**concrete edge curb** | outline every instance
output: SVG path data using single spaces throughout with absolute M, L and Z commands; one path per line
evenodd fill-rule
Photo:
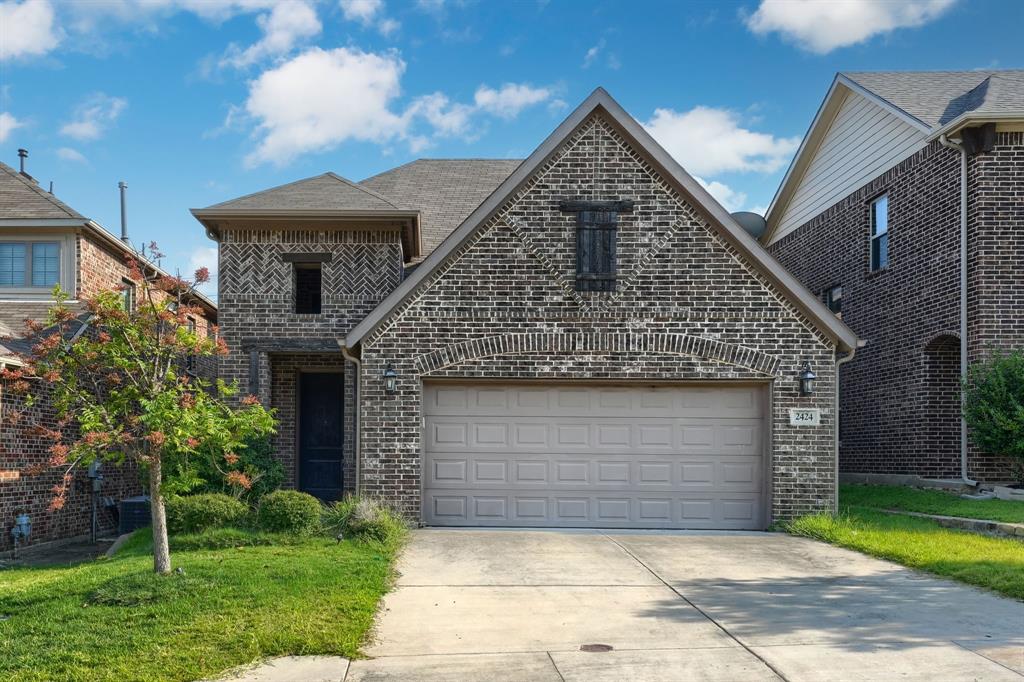
M 878 510 L 888 514 L 909 516 L 928 519 L 934 521 L 944 527 L 953 528 L 981 534 L 994 534 L 1024 540 L 1024 524 L 1003 522 L 990 520 L 955 517 L 889 509 Z

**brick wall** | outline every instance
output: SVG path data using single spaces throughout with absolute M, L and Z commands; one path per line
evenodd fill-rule
M 833 428 L 833 348 L 756 271 L 715 233 L 714 229 L 600 118 L 590 118 L 552 156 L 546 165 L 509 201 L 364 343 L 362 490 L 389 499 L 411 517 L 420 518 L 421 381 L 434 377 L 576 380 L 674 381 L 737 380 L 771 382 L 771 447 L 770 480 L 773 517 L 779 519 L 832 508 L 834 491 Z M 575 216 L 559 212 L 558 201 L 566 198 L 635 200 L 635 211 L 620 214 L 618 241 L 619 282 L 616 293 L 578 293 L 573 289 Z M 821 408 L 822 424 L 819 428 L 790 427 L 787 409 L 796 406 Z M 799 397 L 796 378 L 803 361 L 810 361 L 820 379 L 814 396 Z M 385 394 L 378 376 L 390 362 L 400 375 L 395 395 Z
M 841 369 L 840 467 L 842 471 L 916 475 L 933 478 L 960 477 L 959 379 L 950 378 L 959 372 L 959 302 L 960 156 L 936 142 L 862 187 L 771 246 L 770 250 L 804 284 L 819 295 L 834 284 L 843 286 L 843 319 L 869 344 Z M 1000 134 L 997 149 L 969 160 L 969 363 L 994 346 L 1020 346 L 1024 336 L 1024 319 L 1020 314 L 1024 283 L 1018 264 L 1024 254 L 1022 186 L 1024 151 L 1020 133 Z M 870 201 L 885 192 L 889 197 L 889 267 L 877 273 L 869 270 Z M 985 481 L 1006 478 L 1005 461 L 983 456 L 971 449 L 968 473 Z
M 968 267 L 968 289 L 969 317 L 968 321 L 969 361 L 988 356 L 995 350 L 1024 349 L 1024 190 L 1024 132 L 998 133 L 994 150 L 969 158 L 968 207 L 969 220 Z M 971 475 L 984 480 L 1007 479 L 1008 464 L 1003 458 L 987 456 L 972 448 L 969 459 Z
M 222 332 L 231 352 L 221 363 L 221 378 L 238 382 L 243 394 L 252 391 L 249 382 L 251 350 L 257 350 L 260 398 L 278 411 L 279 430 L 275 440 L 277 455 L 284 463 L 289 477 L 287 485 L 295 485 L 295 373 L 302 369 L 328 369 L 346 366 L 339 351 L 328 353 L 270 352 L 261 349 L 269 342 L 289 344 L 315 340 L 333 345 L 372 310 L 400 281 L 403 269 L 399 225 L 376 225 L 373 229 L 321 224 L 315 227 L 296 225 L 268 227 L 236 225 L 224 228 L 221 239 L 219 262 L 219 301 Z M 293 266 L 282 258 L 283 254 L 327 252 L 333 257 L 322 265 L 322 312 L 316 316 L 294 313 Z M 354 399 L 355 377 L 351 367 L 345 367 L 344 477 L 346 490 L 351 490 L 355 480 L 354 444 L 355 428 Z

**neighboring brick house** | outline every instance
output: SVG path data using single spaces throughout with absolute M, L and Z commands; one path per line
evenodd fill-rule
M 53 301 L 52 289 L 58 283 L 68 294 L 71 307 L 84 310 L 81 302 L 94 293 L 129 283 L 127 258 L 134 257 L 150 272 L 163 272 L 154 265 L 141 259 L 130 246 L 44 190 L 28 175 L 0 162 L 0 338 L 0 365 L 15 366 L 21 364 L 18 354 L 30 352 L 31 343 L 23 339 L 26 318 L 42 321 Z M 90 530 L 91 488 L 85 471 L 76 471 L 62 510 L 51 511 L 52 490 L 64 472 L 52 469 L 40 475 L 26 476 L 25 469 L 47 461 L 49 442 L 27 436 L 23 429 L 9 423 L 10 412 L 27 410 L 22 400 L 0 385 L 0 551 L 11 548 L 11 529 L 16 512 L 29 512 L 33 526 L 32 543 L 37 543 L 85 534 Z M 105 466 L 102 495 L 117 503 L 121 498 L 142 493 L 143 487 L 134 468 Z M 203 295 L 196 300 L 206 313 L 194 320 L 198 332 L 212 331 L 217 319 L 217 307 Z M 54 425 L 56 417 L 50 405 L 43 401 L 30 409 L 33 416 L 28 420 Z M 104 530 L 111 528 L 115 517 L 104 510 L 99 519 Z M 196 372 L 210 377 L 217 366 L 210 363 L 195 367 Z
M 220 244 L 219 296 L 224 334 L 233 352 L 222 365 L 224 378 L 237 380 L 280 411 L 279 455 L 291 471 L 290 484 L 330 500 L 354 491 L 384 499 L 424 524 L 673 528 L 764 528 L 773 520 L 835 508 L 835 362 L 858 344 L 855 335 L 771 258 L 608 94 L 598 89 L 526 161 L 437 160 L 413 162 L 356 185 L 330 173 L 192 212 Z M 817 386 L 802 392 L 800 378 L 807 371 L 817 374 Z
M 770 208 L 762 242 L 804 284 L 830 304 L 867 344 L 841 371 L 840 467 L 843 472 L 918 476 L 936 479 L 999 480 L 1008 477 L 1007 461 L 968 449 L 960 415 L 960 370 L 996 349 L 1021 348 L 1024 343 L 1024 274 L 1021 269 L 1024 248 L 1024 71 L 841 73 L 836 78 Z M 966 171 L 966 221 L 962 226 L 961 163 Z M 966 238 L 966 271 L 961 268 L 961 239 Z M 961 284 L 962 271 L 967 273 L 966 291 Z

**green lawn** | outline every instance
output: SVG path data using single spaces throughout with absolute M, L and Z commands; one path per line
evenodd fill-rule
M 898 486 L 874 485 L 841 485 L 840 490 L 841 505 L 888 509 L 1015 523 L 1024 523 L 1024 502 L 995 499 L 985 500 L 971 500 L 962 498 L 958 495 L 938 490 L 921 489 Z
M 394 550 L 378 544 L 318 538 L 299 540 L 235 531 L 218 531 L 207 535 L 172 539 L 172 564 L 185 570 L 183 575 L 153 576 L 148 537 L 136 538 L 114 558 L 72 566 L 0 571 L 0 680 L 193 680 L 218 674 L 225 669 L 263 657 L 290 654 L 330 654 L 354 657 L 373 620 L 377 603 L 390 584 Z M 236 546 L 254 539 L 261 545 Z
M 928 519 L 888 514 L 864 507 L 844 506 L 838 516 L 816 515 L 805 517 L 787 525 L 786 529 L 791 533 L 816 539 L 973 585 L 989 589 L 1009 597 L 1024 600 L 1024 543 L 1016 539 L 993 537 L 945 528 Z

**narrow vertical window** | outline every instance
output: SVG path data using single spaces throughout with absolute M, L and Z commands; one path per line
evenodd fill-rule
M 123 303 L 125 311 L 132 312 L 136 309 L 136 285 L 132 280 L 126 278 L 122 279 L 123 293 Z
M 60 246 L 56 243 L 32 243 L 31 283 L 32 287 L 52 287 L 58 283 L 60 278 Z
M 833 312 L 837 317 L 842 318 L 842 285 L 837 285 L 829 288 L 825 291 L 824 301 L 831 312 Z
M 295 293 L 295 313 L 300 314 L 321 314 L 322 287 L 322 264 L 318 262 L 295 262 L 294 267 Z
M 889 261 L 888 238 L 888 198 L 886 194 L 871 202 L 870 266 L 873 272 L 887 267 Z
M 25 287 L 25 244 L 0 244 L 0 287 Z

